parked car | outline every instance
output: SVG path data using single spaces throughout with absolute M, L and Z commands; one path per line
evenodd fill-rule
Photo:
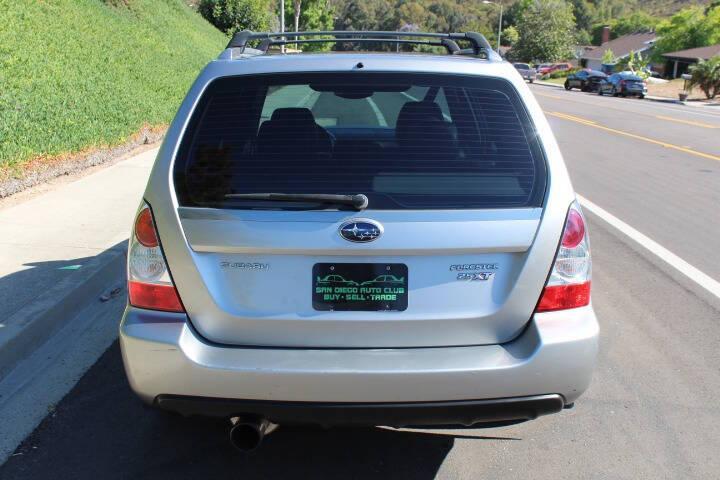
M 399 278 L 393 275 L 381 275 L 371 280 L 365 281 L 361 283 L 361 286 L 365 286 L 379 284 L 398 284 L 402 285 L 404 282 L 404 278 Z
M 587 92 L 593 92 L 597 91 L 598 85 L 608 76 L 601 72 L 589 70 L 583 70 L 578 72 L 568 75 L 564 84 L 565 90 L 570 90 L 574 88 L 578 88 L 582 91 Z
M 629 73 L 616 73 L 611 75 L 607 78 L 602 80 L 598 86 L 598 95 L 610 94 L 614 96 L 636 96 L 642 99 L 647 93 L 647 83 L 639 76 Z
M 554 65 L 550 63 L 542 63 L 544 64 L 539 64 L 536 69 L 538 75 L 543 75 Z
M 269 50 L 300 33 L 258 33 L 235 33 L 226 50 L 202 70 L 181 105 L 157 155 L 131 230 L 128 254 L 128 303 L 119 329 L 122 357 L 131 388 L 149 405 L 186 415 L 209 415 L 233 419 L 230 440 L 243 451 L 256 447 L 271 424 L 354 425 L 507 425 L 570 408 L 590 384 L 598 349 L 598 323 L 590 300 L 591 262 L 586 223 L 550 127 L 529 88 L 510 64 L 502 61 L 482 35 L 472 33 L 428 34 L 399 32 L 384 40 L 439 37 L 451 55 L 372 53 L 268 55 Z M 300 32 L 343 43 L 377 38 L 377 34 L 358 32 Z M 341 285 L 370 279 L 393 283 L 376 292 Z
M 523 78 L 530 83 L 533 83 L 537 76 L 536 70 L 526 63 L 513 63 L 513 65 Z
M 573 68 L 572 64 L 566 63 L 555 63 L 538 69 L 538 73 L 541 75 L 548 75 L 556 71 L 560 71 L 569 70 Z
M 358 282 L 351 280 L 347 280 L 340 275 L 335 275 L 331 274 L 324 277 L 318 277 L 315 283 L 316 285 L 329 286 L 341 285 L 348 286 L 357 286 L 360 284 Z

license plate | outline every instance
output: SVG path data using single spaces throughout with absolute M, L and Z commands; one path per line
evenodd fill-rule
M 312 278 L 313 292 L 312 297 L 314 309 L 324 311 L 403 311 L 407 309 L 408 301 L 408 268 L 405 264 L 337 263 L 318 263 L 313 266 Z

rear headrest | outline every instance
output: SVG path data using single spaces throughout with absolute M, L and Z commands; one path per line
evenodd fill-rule
M 271 117 L 271 121 L 281 124 L 292 123 L 299 126 L 302 125 L 306 125 L 310 124 L 315 125 L 315 120 L 311 111 L 307 108 L 278 108 L 273 113 Z
M 436 103 L 428 101 L 421 101 L 419 102 L 409 102 L 403 105 L 398 116 L 396 127 L 396 134 L 398 142 L 403 143 L 411 139 L 415 139 L 423 136 L 438 128 L 443 128 L 442 112 Z
M 316 123 L 312 112 L 306 108 L 277 108 L 269 120 L 261 124 L 258 134 L 257 143 L 258 152 L 262 154 L 275 154 L 292 155 L 296 158 L 304 158 L 311 153 L 318 153 L 329 154 L 332 146 L 330 135 Z
M 426 118 L 430 118 L 438 120 L 442 120 L 442 113 L 438 104 L 431 101 L 419 101 L 415 102 L 407 102 L 402 107 L 398 117 L 398 123 L 412 119 L 421 117 Z
M 396 138 L 398 145 L 404 149 L 406 153 L 417 157 L 428 156 L 433 156 L 437 158 L 455 158 L 458 153 L 456 141 L 449 125 L 443 118 L 441 109 L 436 103 L 428 101 L 407 102 L 400 111 L 396 125 Z

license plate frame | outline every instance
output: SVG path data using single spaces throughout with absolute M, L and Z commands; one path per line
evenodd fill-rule
M 315 263 L 312 270 L 312 301 L 314 309 L 320 311 L 362 311 L 367 312 L 380 311 L 384 312 L 393 311 L 405 311 L 408 306 L 408 265 L 397 263 Z

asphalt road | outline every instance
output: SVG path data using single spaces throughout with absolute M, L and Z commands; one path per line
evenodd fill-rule
M 227 425 L 218 421 L 180 418 L 144 408 L 130 391 L 123 373 L 117 345 L 113 345 L 0 470 L 1 479 L 90 478 L 442 478 L 670 478 L 718 478 L 720 470 L 720 409 L 715 400 L 720 397 L 720 299 L 593 213 L 588 213 L 594 259 L 593 300 L 601 325 L 601 355 L 593 385 L 572 410 L 508 428 L 426 431 L 379 428 L 352 430 L 280 429 L 269 436 L 261 449 L 248 457 L 237 454 L 227 442 Z M 720 127 L 720 113 L 628 99 L 603 98 L 539 86 L 532 88 L 549 117 L 579 193 L 719 282 L 720 260 L 715 250 L 720 246 L 720 130 L 691 123 Z

